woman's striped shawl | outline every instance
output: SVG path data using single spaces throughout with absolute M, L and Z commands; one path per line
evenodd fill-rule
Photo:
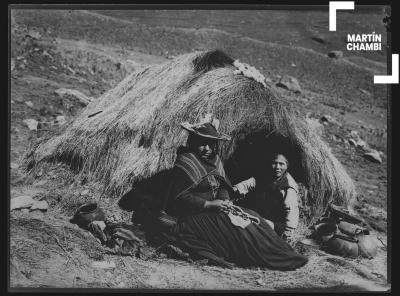
M 230 181 L 227 178 L 225 172 L 222 162 L 218 155 L 216 156 L 213 164 L 207 164 L 202 161 L 193 153 L 188 152 L 186 153 L 179 154 L 175 163 L 175 166 L 183 170 L 191 180 L 193 183 L 193 185 L 200 183 L 206 176 L 213 175 L 222 178 L 230 187 L 231 185 Z

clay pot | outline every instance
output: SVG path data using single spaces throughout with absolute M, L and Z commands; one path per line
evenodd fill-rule
M 83 228 L 87 227 L 87 225 L 94 221 L 104 221 L 105 219 L 105 215 L 103 210 L 99 207 L 98 207 L 97 203 L 88 203 L 78 208 L 74 216 L 70 221 L 72 223 L 76 224 L 81 227 Z

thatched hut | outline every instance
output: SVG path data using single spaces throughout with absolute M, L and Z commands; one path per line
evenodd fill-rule
M 108 196 L 119 197 L 143 181 L 148 181 L 155 175 L 172 167 L 176 156 L 176 149 L 185 143 L 188 134 L 179 126 L 182 121 L 196 122 L 206 113 L 210 112 L 220 119 L 220 130 L 232 136 L 232 140 L 219 147 L 223 159 L 228 163 L 233 159 L 239 164 L 240 170 L 230 174 L 233 182 L 250 176 L 265 155 L 277 147 L 290 154 L 292 175 L 309 190 L 303 202 L 311 208 L 311 217 L 320 214 L 330 200 L 338 204 L 346 204 L 355 197 L 354 184 L 344 169 L 315 131 L 304 121 L 298 118 L 287 108 L 274 91 L 274 87 L 269 85 L 265 87 L 260 83 L 243 75 L 234 74 L 233 59 L 220 51 L 213 51 L 192 53 L 180 56 L 166 63 L 149 67 L 141 71 L 132 73 L 117 86 L 92 103 L 60 134 L 38 145 L 29 158 L 30 168 L 36 167 L 43 162 L 63 162 L 69 164 L 76 172 L 78 177 L 85 176 L 101 182 Z

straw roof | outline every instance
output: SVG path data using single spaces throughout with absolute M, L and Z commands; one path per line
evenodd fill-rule
M 226 160 L 233 155 L 239 142 L 252 134 L 277 134 L 286 138 L 299 157 L 299 167 L 309 193 L 307 202 L 313 205 L 313 214 L 319 214 L 330 200 L 344 205 L 354 198 L 355 194 L 354 184 L 342 166 L 333 155 L 328 147 L 304 120 L 295 117 L 292 112 L 285 107 L 271 85 L 265 87 L 260 83 L 243 75 L 234 74 L 233 59 L 220 51 L 214 50 L 205 52 L 196 52 L 180 56 L 166 63 L 149 67 L 141 71 L 130 74 L 119 85 L 88 105 L 83 111 L 62 133 L 39 144 L 29 157 L 30 168 L 35 168 L 43 162 L 63 162 L 69 164 L 77 173 L 77 177 L 85 176 L 101 182 L 109 195 L 119 197 L 140 181 L 151 177 L 157 173 L 173 167 L 177 148 L 186 142 L 187 132 L 179 126 L 182 121 L 197 122 L 207 113 L 212 112 L 220 121 L 220 130 L 233 138 L 220 147 L 222 158 Z

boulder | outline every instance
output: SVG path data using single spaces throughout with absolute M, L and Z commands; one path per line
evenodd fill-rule
M 321 44 L 326 44 L 326 41 L 322 38 L 317 36 L 313 36 L 312 38 L 311 36 L 311 39 Z
M 348 141 L 350 145 L 355 146 L 357 146 L 357 142 L 353 139 L 351 137 Z
M 343 57 L 343 52 L 341 51 L 331 51 L 328 53 L 328 57 L 333 58 L 334 58 L 338 59 Z
M 34 105 L 33 104 L 31 101 L 26 101 L 25 104 L 31 108 L 33 108 Z
M 368 143 L 363 140 L 362 140 L 357 131 L 353 130 L 350 133 L 350 139 L 348 140 L 350 144 L 366 152 L 368 152 L 371 150 Z
M 64 116 L 57 116 L 55 122 L 59 124 L 60 125 L 62 125 L 66 123 L 66 120 Z
M 76 99 L 85 105 L 89 104 L 92 100 L 92 98 L 90 97 L 88 97 L 79 91 L 77 90 L 72 89 L 60 88 L 55 91 L 55 93 L 61 97 L 68 96 L 72 97 Z
M 367 144 L 364 140 L 360 139 L 356 142 L 356 147 L 363 150 L 367 151 L 369 148 L 368 142 Z
M 81 196 L 85 196 L 90 194 L 90 190 L 87 189 L 83 190 L 80 194 Z
M 34 203 L 30 208 L 31 211 L 36 210 L 47 211 L 49 206 L 47 202 L 48 201 L 43 200 L 41 201 L 35 201 Z
M 32 196 L 25 195 L 23 196 L 19 196 L 11 199 L 10 205 L 10 209 L 11 211 L 13 210 L 26 208 L 30 208 L 35 202 L 35 201 L 32 197 Z
M 382 163 L 382 161 L 380 153 L 376 150 L 371 149 L 371 150 L 363 154 L 363 157 L 372 162 L 377 163 Z
M 281 87 L 294 92 L 297 93 L 301 93 L 302 90 L 299 83 L 297 79 L 291 76 L 286 75 L 282 77 L 281 77 L 279 81 L 276 85 L 276 86 Z
M 262 278 L 261 278 L 257 280 L 256 279 L 256 283 L 259 285 L 264 286 L 266 284 Z
M 15 68 L 15 61 L 12 57 L 11 62 L 11 66 L 10 64 L 11 68 L 11 70 L 12 72 Z
M 33 30 L 29 30 L 29 32 L 25 35 L 28 37 L 30 37 L 34 39 L 39 39 L 41 38 L 41 34 L 38 32 Z
M 326 114 L 324 115 L 320 118 L 320 121 L 324 124 L 332 123 L 337 125 L 340 126 L 341 126 L 341 122 L 340 124 L 336 119 L 329 115 Z
M 37 130 L 38 125 L 38 121 L 37 121 L 34 119 L 26 119 L 22 121 L 27 125 L 27 127 L 31 130 Z

